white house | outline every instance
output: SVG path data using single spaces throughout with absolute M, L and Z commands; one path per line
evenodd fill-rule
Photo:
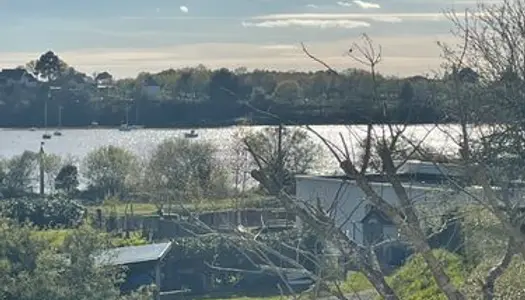
M 350 237 L 360 244 L 368 244 L 367 235 L 380 235 L 384 239 L 397 237 L 397 230 L 390 222 L 377 219 L 381 216 L 369 217 L 375 210 L 355 181 L 343 176 L 319 176 L 297 175 L 296 180 L 296 198 L 314 204 L 320 202 L 322 206 L 334 219 L 336 224 Z M 450 208 L 459 202 L 467 203 L 473 200 L 472 196 L 446 183 L 448 178 L 452 177 L 457 179 L 461 178 L 460 170 L 456 167 L 451 165 L 442 165 L 438 167 L 432 163 L 417 161 L 408 161 L 398 171 L 398 175 L 411 201 L 420 208 L 418 211 L 431 217 L 441 217 Z M 377 194 L 392 205 L 398 206 L 399 202 L 391 184 L 379 175 L 367 175 L 370 184 Z M 364 220 L 370 223 L 380 223 L 375 234 L 370 232 L 364 233 Z M 481 193 L 481 188 L 470 187 L 469 191 L 477 195 Z

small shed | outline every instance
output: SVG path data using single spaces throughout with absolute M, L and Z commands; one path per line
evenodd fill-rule
M 163 261 L 172 248 L 172 242 L 165 243 L 161 243 L 117 248 L 106 250 L 96 257 L 95 261 L 97 264 L 109 266 L 123 266 L 127 267 L 131 270 L 131 277 L 127 278 L 126 283 L 131 286 L 146 282 L 150 279 L 155 283 L 159 292 L 162 290 L 161 284 L 162 274 L 161 269 Z M 157 299 L 160 299 L 160 293 L 157 293 Z

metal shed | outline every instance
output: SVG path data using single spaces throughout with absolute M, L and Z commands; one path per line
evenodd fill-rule
M 95 258 L 95 263 L 100 265 L 111 266 L 128 266 L 147 263 L 153 263 L 155 271 L 155 283 L 159 292 L 155 298 L 160 299 L 161 283 L 161 263 L 170 251 L 172 247 L 172 242 L 168 242 L 166 243 L 150 244 L 146 245 L 123 247 L 106 250 Z

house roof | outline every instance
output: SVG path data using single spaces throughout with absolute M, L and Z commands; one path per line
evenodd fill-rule
M 15 80 L 16 81 L 21 80 L 24 76 L 31 81 L 36 81 L 36 79 L 24 69 L 20 68 L 15 68 L 17 69 L 3 69 L 0 73 L 0 78 L 7 79 Z
M 166 243 L 150 244 L 146 245 L 124 247 L 106 250 L 94 259 L 97 264 L 115 266 L 142 263 L 162 260 L 169 252 L 172 246 L 171 241 Z
M 365 216 L 361 221 L 361 223 L 367 223 L 370 219 L 374 218 L 378 220 L 382 223 L 386 225 L 391 225 L 393 224 L 391 220 L 381 211 L 377 209 L 373 208 L 365 215 Z

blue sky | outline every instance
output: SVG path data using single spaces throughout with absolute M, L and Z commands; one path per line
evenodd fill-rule
M 85 72 L 108 70 L 119 77 L 136 75 L 140 71 L 157 71 L 172 67 L 194 66 L 200 63 L 213 68 L 246 66 L 250 68 L 294 69 L 301 70 L 317 68 L 315 64 L 304 57 L 297 45 L 305 41 L 313 51 L 339 68 L 358 66 L 342 54 L 364 31 L 382 45 L 384 56 L 383 72 L 398 75 L 419 74 L 437 68 L 439 64 L 439 51 L 434 43 L 439 40 L 449 41 L 450 23 L 440 15 L 443 9 L 454 8 L 460 11 L 475 4 L 477 0 L 333 0 L 151 0 L 147 1 L 129 0 L 93 0 L 89 1 L 45 0 L 0 0 L 0 66 L 7 67 L 19 65 L 47 50 L 54 50 L 68 63 Z

